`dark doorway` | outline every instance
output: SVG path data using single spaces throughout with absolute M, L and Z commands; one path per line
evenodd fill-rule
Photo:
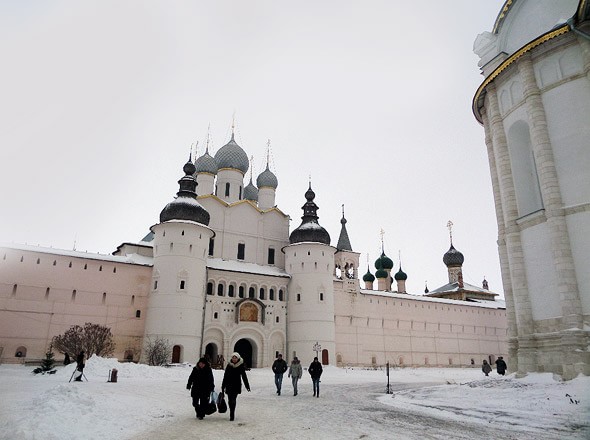
M 234 347 L 234 351 L 238 352 L 244 360 L 246 368 L 253 368 L 253 353 L 252 346 L 251 342 L 246 339 L 241 339 L 236 342 Z
M 216 344 L 212 343 L 210 343 L 206 345 L 205 353 L 205 357 L 209 360 L 210 363 L 215 362 L 217 362 L 218 353 L 218 349 Z
M 180 363 L 181 348 L 179 345 L 175 345 L 173 348 L 172 353 L 172 363 Z
M 327 349 L 323 349 L 322 352 L 322 365 L 329 365 L 329 356 L 328 351 Z

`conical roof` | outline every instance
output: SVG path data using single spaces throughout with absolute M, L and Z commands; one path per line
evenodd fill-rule
M 196 199 L 197 195 L 195 191 L 197 184 L 194 174 L 196 170 L 195 166 L 190 159 L 184 166 L 182 170 L 186 173 L 178 182 L 180 187 L 176 199 L 166 205 L 160 214 L 160 222 L 162 223 L 171 220 L 186 220 L 208 225 L 210 220 L 210 214 L 200 205 Z
M 291 244 L 303 242 L 317 242 L 329 245 L 330 243 L 330 237 L 328 232 L 324 228 L 319 225 L 318 220 L 317 211 L 319 208 L 314 202 L 315 194 L 311 188 L 311 182 L 309 188 L 305 195 L 307 201 L 302 208 L 304 212 L 301 225 L 291 232 L 289 239 Z
M 337 245 L 337 249 L 340 250 L 352 251 L 352 249 L 347 231 L 345 226 L 347 222 L 347 221 L 344 216 L 344 209 L 343 211 L 342 218 L 340 221 L 341 225 L 341 229 L 340 234 Z

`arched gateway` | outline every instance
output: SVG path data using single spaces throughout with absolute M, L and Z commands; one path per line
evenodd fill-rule
M 257 368 L 257 355 L 256 344 L 251 340 L 243 338 L 237 341 L 234 346 L 234 351 L 238 352 L 244 360 L 246 368 Z

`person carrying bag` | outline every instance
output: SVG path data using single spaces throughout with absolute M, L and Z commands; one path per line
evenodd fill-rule
M 217 409 L 220 414 L 223 413 L 227 412 L 227 404 L 225 400 L 225 397 L 223 392 L 220 392 L 217 399 Z

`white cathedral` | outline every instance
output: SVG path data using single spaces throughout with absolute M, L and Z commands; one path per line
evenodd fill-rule
M 249 166 L 248 156 L 233 137 L 211 157 L 209 151 L 185 164 L 177 195 L 160 213 L 160 220 L 142 241 L 121 244 L 111 256 L 20 245 L 4 245 L 0 251 L 0 362 L 24 362 L 43 358 L 53 336 L 63 333 L 72 325 L 90 322 L 110 327 L 116 343 L 115 356 L 122 360 L 145 361 L 142 350 L 147 340 L 166 339 L 173 348 L 170 362 L 195 362 L 202 354 L 210 357 L 215 365 L 238 350 L 249 367 L 269 367 L 279 352 L 289 359 L 297 355 L 305 365 L 317 355 L 324 364 L 378 366 L 387 363 L 403 366 L 452 366 L 481 365 L 482 359 L 492 360 L 507 353 L 507 326 L 505 304 L 484 286 L 480 288 L 463 282 L 461 267 L 465 257 L 452 246 L 443 256 L 449 275 L 449 283 L 425 295 L 407 294 L 405 287 L 406 276 L 401 267 L 392 275 L 394 264 L 384 253 L 376 260 L 374 276 L 369 269 L 359 281 L 359 254 L 352 250 L 343 214 L 340 235 L 336 246 L 319 222 L 313 188 L 302 188 L 303 214 L 301 224 L 290 231 L 290 217 L 274 205 L 278 179 L 268 166 L 253 182 L 244 185 Z

